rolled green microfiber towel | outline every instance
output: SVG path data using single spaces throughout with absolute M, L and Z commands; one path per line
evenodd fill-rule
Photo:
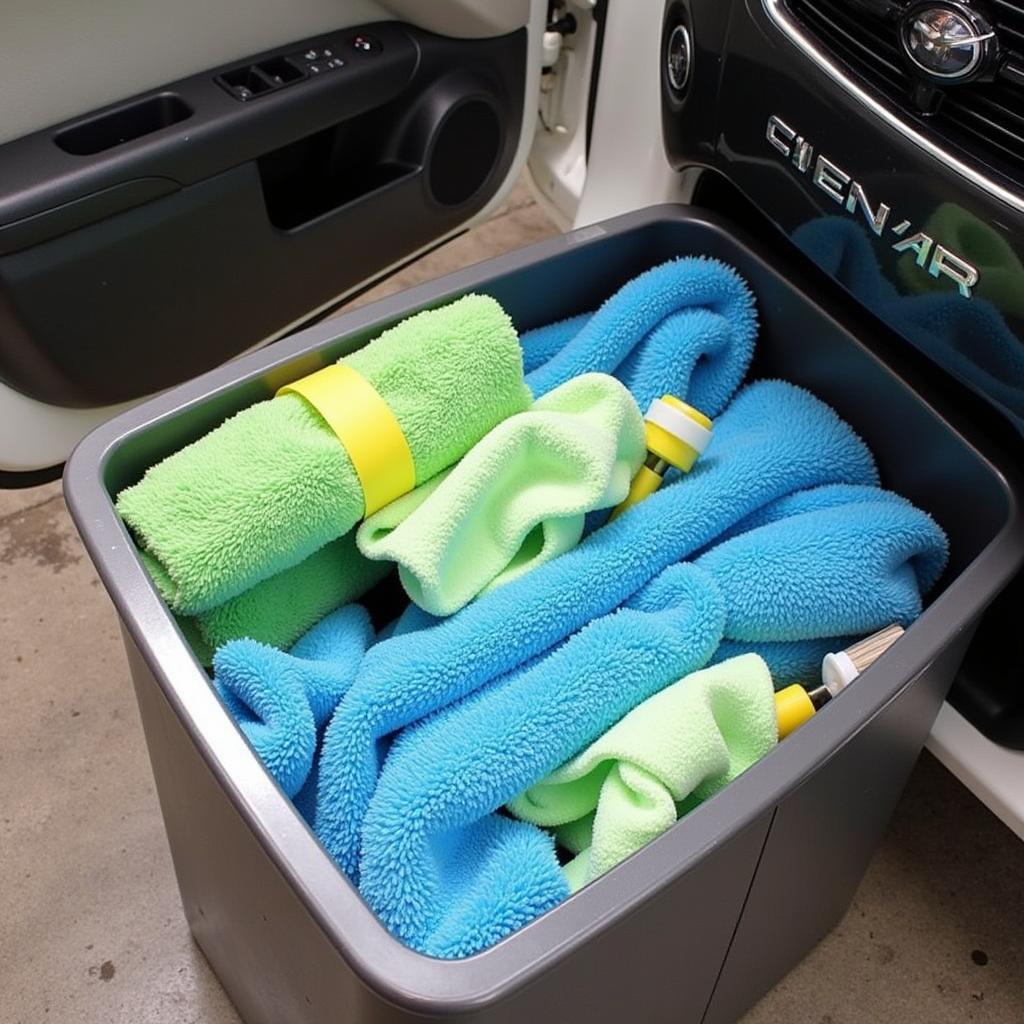
M 369 560 L 360 554 L 355 544 L 355 530 L 325 545 L 299 564 L 283 571 L 216 607 L 186 620 L 203 640 L 201 645 L 191 642 L 195 653 L 204 664 L 210 664 L 215 650 L 229 641 L 246 638 L 281 649 L 289 649 L 314 624 L 335 609 L 362 596 L 391 571 L 391 564 Z
M 608 374 L 590 373 L 576 377 L 540 398 L 531 408 L 496 425 L 453 469 L 402 497 L 365 520 L 357 530 L 358 547 L 366 557 L 397 562 L 402 583 L 413 602 L 436 616 L 452 615 L 479 594 L 508 582 L 574 547 L 582 537 L 587 512 L 616 506 L 628 493 L 631 481 L 646 457 L 644 421 L 640 410 L 627 388 Z
M 778 735 L 773 683 L 767 664 L 756 654 L 745 654 L 689 675 L 646 700 L 580 754 L 514 800 L 508 808 L 517 818 L 554 830 L 559 843 L 577 856 L 563 869 L 573 891 L 581 888 L 669 829 L 681 815 L 720 790 L 776 746 Z
M 297 394 L 285 394 L 244 409 L 210 433 L 150 468 L 140 482 L 120 493 L 116 507 L 152 560 L 155 582 L 174 611 L 192 615 L 215 608 L 270 577 L 299 564 L 324 545 L 348 532 L 364 514 L 363 491 L 348 453 L 320 415 Z M 400 426 L 411 452 L 417 484 L 426 481 L 457 461 L 496 424 L 526 408 L 532 398 L 523 381 L 521 351 L 513 324 L 497 302 L 488 296 L 469 295 L 439 309 L 421 312 L 394 326 L 365 347 L 338 361 L 360 373 L 385 401 Z

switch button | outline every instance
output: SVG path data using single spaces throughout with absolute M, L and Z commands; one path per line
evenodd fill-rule
M 379 53 L 382 49 L 381 43 L 375 38 L 371 36 L 361 34 L 352 38 L 350 42 L 351 47 L 360 52 L 371 54 Z

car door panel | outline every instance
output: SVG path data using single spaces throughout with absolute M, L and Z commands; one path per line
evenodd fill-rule
M 397 12 L 454 33 L 445 36 L 393 18 L 355 26 L 344 14 L 370 8 L 344 0 L 333 27 L 175 79 L 0 144 L 0 473 L 36 469 L 64 456 L 85 425 L 101 421 L 113 408 L 197 374 L 251 347 L 279 336 L 403 260 L 459 230 L 499 201 L 526 157 L 539 72 L 531 60 L 545 5 L 522 0 L 507 5 L 478 1 L 443 5 L 397 0 Z M 311 24 L 323 13 L 313 0 L 294 23 Z
M 69 137 L 102 138 L 104 120 L 119 124 L 126 110 L 150 102 L 146 96 L 80 121 L 10 143 L 0 153 L 0 177 L 9 182 L 23 169 L 25 208 L 18 210 L 13 190 L 0 210 L 7 223 L 46 218 L 56 235 L 0 257 L 0 285 L 11 300 L 0 315 L 0 378 L 30 398 L 60 406 L 101 406 L 136 398 L 188 378 L 242 351 L 456 226 L 483 207 L 506 175 L 519 140 L 526 32 L 484 40 L 455 40 L 391 22 L 364 27 L 359 36 L 343 33 L 306 40 L 171 84 L 158 95 L 177 97 L 192 113 L 179 122 L 91 154 L 66 153 L 59 143 Z M 281 60 L 308 76 L 241 101 L 223 84 Z M 89 198 L 119 187 L 130 208 L 66 232 L 61 214 Z M 141 182 L 169 188 L 167 195 L 140 203 Z M 303 68 L 302 53 L 334 53 Z M 360 52 L 350 42 L 365 39 L 380 51 Z
M 116 0 L 4 0 L 0 26 L 0 79 L 3 83 L 0 144 L 76 117 L 170 82 L 294 40 L 395 16 L 376 0 L 299 0 L 285 4 L 275 0 L 179 0 L 135 0 L 131 4 Z

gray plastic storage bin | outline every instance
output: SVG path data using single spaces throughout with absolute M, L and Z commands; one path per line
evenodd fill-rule
M 927 390 L 928 365 L 887 337 L 856 337 L 777 270 L 779 257 L 740 240 L 724 221 L 699 211 L 663 206 L 613 220 L 478 265 L 304 331 L 149 401 L 96 430 L 75 451 L 65 475 L 66 500 L 119 613 L 185 911 L 196 939 L 248 1024 L 460 1019 L 491 1022 L 627 1021 L 722 1024 L 733 1020 L 802 957 L 838 921 L 854 893 L 960 662 L 978 616 L 1024 560 L 1020 476 L 1009 460 L 947 401 Z M 475 289 L 497 297 L 522 330 L 595 307 L 630 277 L 672 256 L 703 253 L 727 260 L 748 278 L 758 297 L 762 327 L 754 375 L 784 377 L 816 391 L 861 432 L 878 458 L 884 482 L 933 514 L 950 536 L 952 563 L 926 611 L 892 650 L 833 703 L 725 790 L 689 814 L 668 833 L 546 915 L 496 946 L 464 961 L 437 961 L 415 953 L 391 937 L 340 873 L 238 732 L 145 573 L 111 500 L 151 464 L 308 369 L 310 351 L 338 358 L 412 312 Z

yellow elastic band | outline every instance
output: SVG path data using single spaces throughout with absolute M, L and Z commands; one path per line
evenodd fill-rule
M 319 413 L 347 451 L 363 489 L 366 517 L 415 488 L 415 468 L 411 452 L 400 425 L 388 405 L 372 385 L 357 371 L 343 364 L 333 364 L 282 387 L 276 395 L 292 393 L 300 396 Z

